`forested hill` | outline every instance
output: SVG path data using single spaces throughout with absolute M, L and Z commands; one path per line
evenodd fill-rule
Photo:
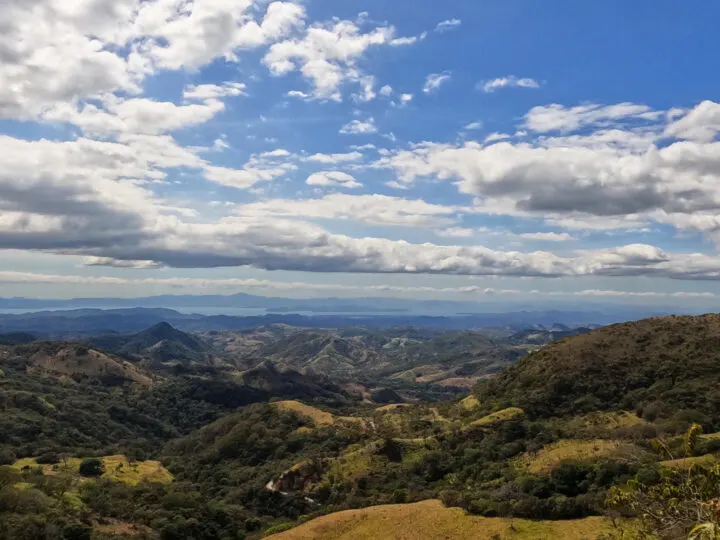
M 33 336 L 11 335 L 0 348 L 0 540 L 122 540 L 310 539 L 407 537 L 427 539 L 628 538 L 683 538 L 703 519 L 720 526 L 712 501 L 720 499 L 720 315 L 651 319 L 594 330 L 558 328 L 507 334 L 409 329 L 302 329 L 271 325 L 246 331 L 188 334 L 163 324 L 132 334 L 99 336 L 92 342 L 24 342 Z M 469 380 L 481 380 L 470 394 L 457 387 L 440 402 L 429 387 Z M 561 340 L 542 347 L 544 341 L 560 336 Z M 412 527 L 422 522 L 421 536 Z
M 537 350 L 488 383 L 477 388 L 480 401 L 520 407 L 534 417 L 564 416 L 602 410 L 627 409 L 649 418 L 683 415 L 690 409 L 696 417 L 720 429 L 720 315 L 675 316 L 642 320 L 609 326 L 584 335 L 569 337 Z

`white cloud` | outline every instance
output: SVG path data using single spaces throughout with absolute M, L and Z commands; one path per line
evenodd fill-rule
M 311 155 L 306 158 L 309 161 L 326 164 L 334 164 L 359 161 L 363 159 L 363 154 L 358 151 L 348 153 L 328 154 L 319 153 Z M 370 147 L 375 148 L 371 144 Z M 365 149 L 365 147 L 357 149 Z
M 392 86 L 388 85 L 384 85 L 380 90 L 379 92 L 381 96 L 387 97 L 391 96 L 393 92 L 393 90 Z
M 440 22 L 436 27 L 434 31 L 442 33 L 458 28 L 463 22 L 459 19 L 454 18 Z
M 245 95 L 247 85 L 239 82 L 227 82 L 220 85 L 212 84 L 191 85 L 186 87 L 183 91 L 183 97 L 187 100 L 198 100 L 203 101 L 212 100 L 216 100 L 224 97 Z
M 447 228 L 437 231 L 438 235 L 443 237 L 458 238 L 468 238 L 473 236 L 475 232 L 473 229 L 468 228 L 454 227 Z
M 569 132 L 577 130 L 585 126 L 598 124 L 611 125 L 617 122 L 631 120 L 655 120 L 663 114 L 654 110 L 645 105 L 629 103 L 610 105 L 588 104 L 568 108 L 562 105 L 556 104 L 535 107 L 527 112 L 525 126 L 535 132 L 548 132 L 552 131 Z
M 312 174 L 308 177 L 306 182 L 308 185 L 332 187 L 355 188 L 359 188 L 363 185 L 357 181 L 352 175 L 338 171 L 327 171 Z
M 502 140 L 510 139 L 512 137 L 509 135 L 504 133 L 494 132 L 485 137 L 484 142 L 486 144 Z
M 357 119 L 350 122 L 342 127 L 339 133 L 347 135 L 370 134 L 377 133 L 378 130 L 376 126 L 374 118 L 372 116 L 366 120 L 359 120 Z
M 410 187 L 421 177 L 453 181 L 461 193 L 476 196 L 475 212 L 544 219 L 548 225 L 570 228 L 586 228 L 594 230 L 643 229 L 652 221 L 668 224 L 683 230 L 703 232 L 720 241 L 720 220 L 715 217 L 720 207 L 720 142 L 672 141 L 664 147 L 655 146 L 655 141 L 662 136 L 664 125 L 653 124 L 653 117 L 662 122 L 665 116 L 642 106 L 621 104 L 616 106 L 588 106 L 575 111 L 553 106 L 544 109 L 562 113 L 553 118 L 538 113 L 537 107 L 527 116 L 530 127 L 538 131 L 602 127 L 589 133 L 549 137 L 541 136 L 533 140 L 514 143 L 506 140 L 483 146 L 475 142 L 456 144 L 423 143 L 406 150 L 395 151 L 385 155 L 374 164 L 374 168 L 390 168 L 396 172 L 395 187 Z M 606 122 L 621 123 L 613 129 L 605 129 Z
M 428 227 L 451 225 L 455 222 L 454 214 L 458 211 L 456 207 L 432 204 L 419 200 L 406 199 L 381 195 L 359 195 L 331 194 L 319 199 L 306 199 L 300 200 L 280 199 L 248 204 L 238 208 L 239 215 L 251 217 L 273 217 L 315 219 L 342 219 L 377 225 Z M 355 179 L 347 175 L 347 180 L 334 179 L 340 182 L 355 182 Z
M 437 73 L 428 75 L 425 82 L 423 89 L 424 93 L 428 94 L 432 93 L 436 91 L 444 84 L 450 81 L 451 77 L 451 73 L 445 72 L 447 73 Z
M 110 96 L 106 96 L 103 109 L 88 103 L 78 109 L 71 105 L 58 105 L 44 112 L 42 118 L 47 121 L 59 121 L 71 123 L 81 128 L 84 133 L 92 135 L 103 135 L 127 133 L 156 135 L 174 131 L 194 125 L 203 124 L 225 109 L 224 102 L 214 99 L 208 99 L 201 103 L 193 103 L 185 105 L 177 105 L 171 102 L 156 101 L 145 98 L 135 98 L 124 100 Z
M 701 142 L 709 142 L 714 141 L 720 132 L 720 104 L 710 101 L 704 101 L 683 116 L 666 127 L 665 132 L 666 136 Z M 670 119 L 674 119 L 683 113 L 679 112 L 668 116 Z
M 285 40 L 272 45 L 264 57 L 263 61 L 273 74 L 279 76 L 298 71 L 313 85 L 311 95 L 314 99 L 341 101 L 341 87 L 348 81 L 360 82 L 364 89 L 367 96 L 368 80 L 359 72 L 356 63 L 370 47 L 392 44 L 395 31 L 393 27 L 379 27 L 369 32 L 363 33 L 355 23 L 350 21 L 336 21 L 330 24 L 315 24 L 308 28 L 306 33 L 302 39 Z
M 261 22 L 255 21 L 253 16 L 258 5 L 251 0 L 238 0 L 231 2 L 220 2 L 209 0 L 196 0 L 190 5 L 172 0 L 141 4 L 133 29 L 139 35 L 154 38 L 147 48 L 146 54 L 157 65 L 166 69 L 197 68 L 219 57 L 236 60 L 235 50 L 246 48 L 255 48 L 286 37 L 295 29 L 303 25 L 306 14 L 303 6 L 290 2 L 269 2 Z
M 478 130 L 483 128 L 483 122 L 479 121 L 478 121 L 467 124 L 464 128 L 466 130 Z
M 538 232 L 534 233 L 522 233 L 515 235 L 521 238 L 527 240 L 541 241 L 558 242 L 563 242 L 575 240 L 574 237 L 567 233 L 543 232 Z
M 414 44 L 419 41 L 425 40 L 428 35 L 426 31 L 417 36 L 412 36 L 396 38 L 392 39 L 389 44 L 396 47 L 399 46 L 405 46 Z
M 536 89 L 540 87 L 540 85 L 536 80 L 529 78 L 519 78 L 513 75 L 507 76 L 485 81 L 478 84 L 479 88 L 486 93 L 491 93 L 502 88 L 523 88 Z

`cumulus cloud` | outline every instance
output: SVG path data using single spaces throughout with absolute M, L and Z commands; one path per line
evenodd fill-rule
M 246 266 L 270 270 L 385 273 L 419 273 L 531 277 L 640 276 L 703 280 L 720 280 L 720 258 L 706 254 L 670 253 L 645 243 L 567 253 L 502 251 L 481 246 L 452 246 L 336 234 L 312 221 L 349 220 L 376 227 L 422 227 L 446 238 L 469 238 L 481 229 L 467 227 L 469 214 L 502 215 L 541 221 L 559 232 L 519 233 L 514 237 L 531 242 L 569 242 L 575 237 L 566 231 L 641 231 L 656 223 L 680 232 L 703 232 L 720 243 L 720 105 L 709 100 L 694 107 L 658 111 L 637 103 L 538 106 L 528 112 L 515 135 L 491 134 L 482 142 L 423 142 L 398 150 L 379 149 L 373 168 L 391 176 L 377 181 L 404 190 L 425 179 L 448 183 L 466 205 L 436 204 L 415 198 L 338 194 L 308 200 L 272 199 L 240 205 L 227 201 L 204 214 L 213 202 L 201 201 L 192 209 L 173 197 L 189 196 L 167 188 L 191 180 L 249 190 L 318 163 L 332 171 L 297 173 L 297 182 L 316 186 L 360 188 L 360 182 L 341 168 L 366 167 L 360 147 L 343 154 L 332 148 L 310 155 L 298 148 L 257 151 L 244 161 L 242 146 L 232 139 L 234 151 L 218 155 L 231 144 L 218 128 L 228 100 L 251 92 L 243 81 L 196 84 L 178 88 L 173 102 L 143 94 L 147 78 L 161 71 L 185 70 L 168 78 L 197 82 L 199 69 L 218 59 L 237 64 L 243 51 L 253 49 L 274 76 L 297 74 L 309 87 L 287 94 L 304 99 L 341 101 L 347 83 L 359 104 L 384 96 L 400 107 L 413 97 L 379 84 L 365 69 L 366 52 L 374 48 L 410 45 L 426 35 L 398 37 L 393 26 L 373 24 L 368 18 L 308 23 L 304 4 L 290 1 L 130 0 L 71 2 L 60 0 L 5 0 L 0 25 L 0 117 L 24 121 L 67 123 L 70 129 L 43 132 L 34 140 L 0 135 L 0 248 L 86 256 L 88 264 L 126 268 Z M 378 133 L 374 117 L 359 114 L 339 132 L 358 135 Z M 537 81 L 510 76 L 483 83 L 482 88 L 538 87 Z M 201 146 L 182 146 L 180 131 L 214 121 L 219 123 L 191 135 L 202 135 Z M 430 74 L 423 90 L 431 94 L 451 79 L 450 72 Z M 439 32 L 459 26 L 451 19 L 438 25 Z M 263 132 L 256 142 L 276 140 Z M 255 73 L 247 84 L 263 79 Z M 233 214 L 216 219 L 221 210 Z M 219 188 L 211 199 L 223 198 Z
M 245 95 L 247 85 L 239 82 L 227 82 L 220 85 L 212 84 L 190 85 L 183 90 L 183 97 L 187 100 L 201 100 L 199 101 L 215 100 L 229 96 L 236 96 Z
M 348 82 L 360 83 L 363 88 L 363 96 L 367 102 L 373 92 L 370 85 L 371 80 L 362 74 L 357 67 L 357 62 L 369 48 L 385 45 L 397 45 L 406 44 L 395 38 L 395 29 L 390 26 L 378 27 L 368 32 L 363 32 L 354 22 L 345 20 L 325 24 L 317 23 L 308 28 L 306 34 L 300 39 L 289 39 L 273 44 L 262 60 L 274 75 L 281 76 L 298 70 L 311 85 L 311 92 L 303 95 L 316 99 L 338 101 L 342 99 L 341 87 Z M 298 91 L 294 95 L 301 97 Z
M 375 118 L 371 117 L 365 120 L 360 120 L 356 119 L 343 126 L 340 130 L 339 134 L 349 135 L 372 134 L 379 132 L 374 119 Z
M 334 164 L 359 161 L 363 159 L 363 154 L 357 150 L 353 152 L 346 153 L 328 154 L 318 153 L 311 155 L 306 158 L 308 161 L 326 164 Z
M 428 75 L 426 79 L 425 83 L 423 87 L 423 92 L 427 94 L 432 93 L 436 91 L 444 84 L 450 81 L 452 75 L 448 72 L 443 73 L 437 73 Z
M 665 118 L 644 106 L 621 104 L 616 106 L 583 106 L 569 109 L 558 106 L 532 109 L 527 118 L 528 127 L 537 131 L 562 131 L 600 127 L 594 132 L 537 138 L 533 141 L 514 143 L 506 140 L 484 145 L 474 142 L 459 144 L 424 143 L 415 145 L 410 149 L 392 152 L 376 162 L 373 167 L 394 169 L 399 184 L 408 187 L 423 177 L 454 181 L 460 192 L 476 196 L 476 210 L 480 212 L 542 218 L 552 225 L 569 227 L 573 222 L 599 229 L 617 227 L 639 228 L 654 220 L 690 230 L 701 230 L 715 236 L 718 229 L 715 215 L 720 206 L 720 141 L 674 141 L 661 147 L 655 143 L 663 134 L 663 125 L 644 126 L 655 118 Z M 605 129 L 606 122 L 621 123 L 616 129 Z
M 537 241 L 562 242 L 571 241 L 576 239 L 568 233 L 544 232 L 536 232 L 534 233 L 521 233 L 517 235 L 519 237 L 523 239 Z
M 540 84 L 535 80 L 531 78 L 520 78 L 513 75 L 507 76 L 481 82 L 477 85 L 484 93 L 491 93 L 503 88 L 521 88 L 536 89 L 540 87 Z
M 244 205 L 238 209 L 239 215 L 251 217 L 263 217 L 335 219 L 350 220 L 373 225 L 406 226 L 425 227 L 446 226 L 455 223 L 455 215 L 461 208 L 450 206 L 431 204 L 421 200 L 414 200 L 375 194 L 371 195 L 356 195 L 332 194 L 318 199 L 291 200 L 287 199 L 278 199 Z M 355 179 L 347 175 L 352 183 Z
M 679 119 L 673 122 L 666 127 L 664 134 L 667 136 L 706 143 L 715 140 L 720 131 L 720 104 L 710 101 L 704 101 Z M 671 115 L 672 119 L 676 115 Z
M 525 126 L 535 132 L 549 132 L 553 131 L 568 132 L 575 131 L 585 126 L 601 124 L 610 125 L 618 121 L 633 120 L 655 120 L 662 116 L 662 112 L 654 111 L 646 105 L 629 103 L 622 103 L 613 105 L 588 104 L 571 107 L 556 104 L 535 107 L 528 112 L 525 118 Z
M 339 171 L 326 171 L 324 172 L 314 173 L 307 178 L 306 183 L 309 185 L 331 187 L 354 188 L 359 188 L 363 186 L 353 176 L 347 173 Z

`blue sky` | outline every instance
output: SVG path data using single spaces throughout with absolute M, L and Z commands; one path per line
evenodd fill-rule
M 709 2 L 457 1 L 453 2 L 144 0 L 10 1 L 9 29 L 0 36 L 0 296 L 130 296 L 245 292 L 286 296 L 385 296 L 517 301 L 588 300 L 711 307 L 720 293 L 720 215 L 720 76 L 716 68 L 720 6 Z

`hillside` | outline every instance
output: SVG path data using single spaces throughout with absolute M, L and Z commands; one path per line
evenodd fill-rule
M 109 335 L 94 337 L 88 341 L 94 346 L 127 357 L 140 360 L 145 359 L 149 360 L 154 367 L 161 367 L 166 364 L 178 364 L 186 366 L 192 364 L 211 365 L 213 356 L 211 347 L 204 343 L 196 337 L 176 329 L 166 322 L 162 322 L 136 334 L 124 335 Z
M 347 400 L 349 396 L 343 389 L 331 380 L 321 375 L 309 374 L 305 375 L 290 369 L 280 370 L 271 362 L 267 361 L 255 367 L 239 374 L 235 379 L 242 384 L 266 392 L 270 395 L 290 398 L 314 400 L 321 399 L 343 402 Z
M 309 540 L 313 539 L 358 540 L 394 539 L 399 540 L 463 540 L 471 538 L 478 540 L 492 540 L 496 538 L 524 540 L 555 539 L 578 540 L 597 537 L 613 531 L 612 522 L 596 517 L 563 521 L 535 521 L 501 518 L 488 518 L 471 516 L 456 508 L 446 508 L 439 500 L 428 500 L 416 503 L 377 506 L 359 510 L 348 510 L 320 517 L 291 530 L 266 537 L 273 540 Z
M 250 331 L 201 333 L 200 337 L 222 353 L 226 360 L 241 369 L 249 369 L 268 360 L 282 370 L 292 370 L 307 374 L 314 373 L 366 383 L 382 381 L 382 385 L 392 384 L 398 387 L 434 385 L 438 388 L 459 389 L 469 388 L 479 380 L 497 373 L 538 345 L 528 343 L 524 344 L 517 338 L 510 339 L 495 332 L 472 331 L 452 332 L 406 328 L 379 330 L 364 328 L 312 330 L 278 325 L 271 325 Z
M 127 361 L 107 353 L 75 343 L 53 342 L 36 342 L 31 344 L 17 346 L 13 348 L 6 347 L 0 354 L 0 360 L 12 361 L 16 364 L 24 365 L 28 371 L 58 377 L 85 378 L 96 378 L 111 384 L 122 384 L 126 382 L 132 382 L 144 386 L 150 386 L 153 381 L 151 373 Z
M 499 407 L 518 406 L 534 417 L 564 416 L 595 411 L 621 409 L 637 411 L 643 417 L 653 421 L 657 418 L 698 421 L 709 427 L 720 427 L 720 315 L 658 317 L 657 318 L 614 325 L 585 334 L 567 338 L 542 348 L 526 357 L 495 379 L 477 389 L 480 403 Z

